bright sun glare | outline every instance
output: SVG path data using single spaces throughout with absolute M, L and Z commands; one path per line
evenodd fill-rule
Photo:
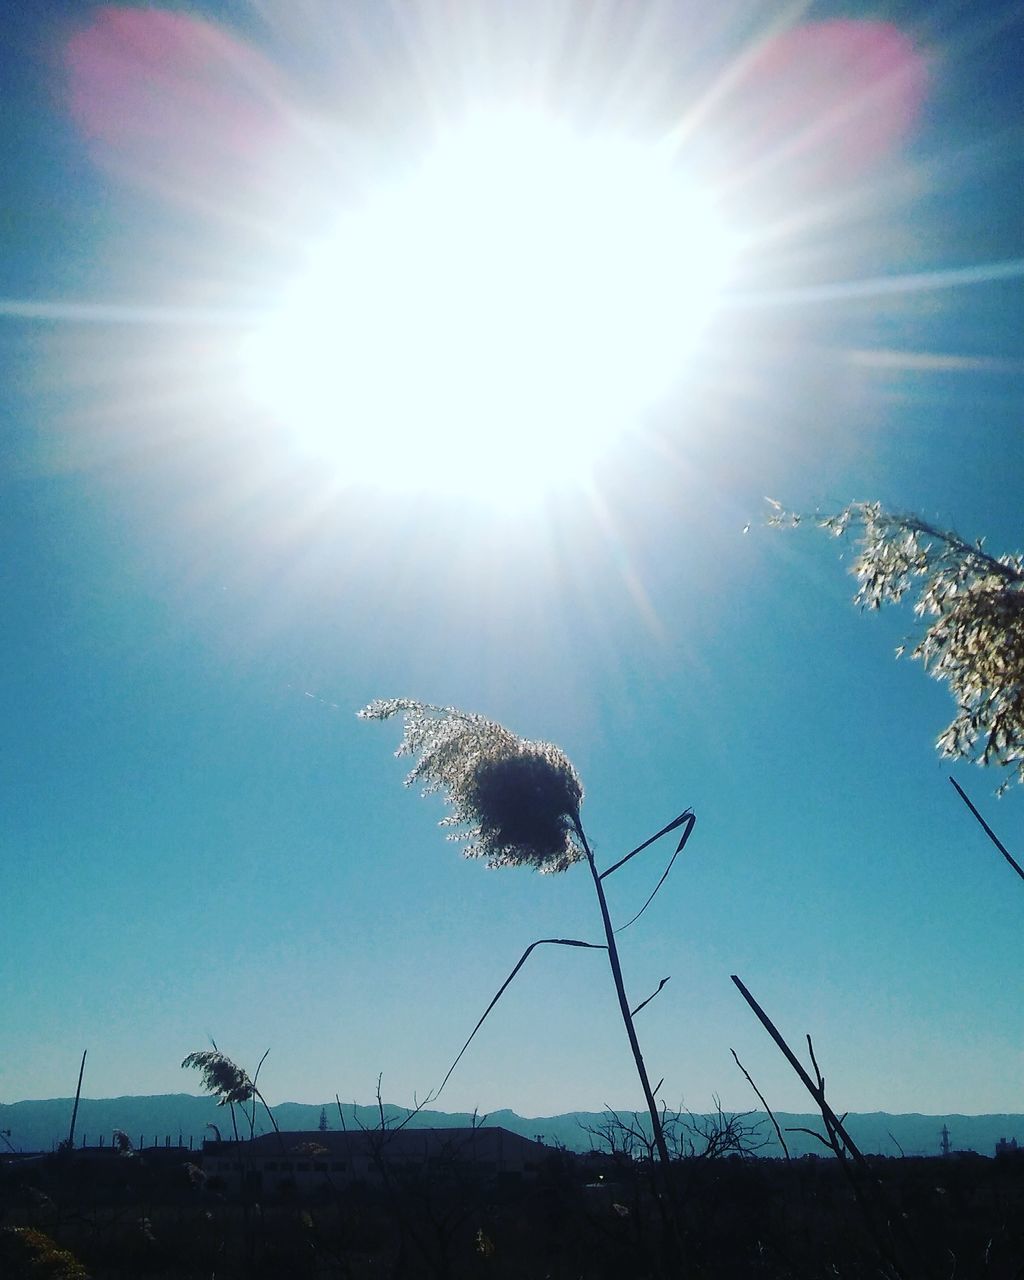
M 499 501 L 522 501 L 587 472 L 614 436 L 630 427 L 670 388 L 724 280 L 732 252 L 708 200 L 686 186 L 663 148 L 630 140 L 581 136 L 551 118 L 510 111 L 477 118 L 445 136 L 411 173 L 344 214 L 330 239 L 317 245 L 280 306 L 247 342 L 245 358 L 251 393 L 275 420 L 294 425 L 348 480 L 401 488 L 470 490 Z

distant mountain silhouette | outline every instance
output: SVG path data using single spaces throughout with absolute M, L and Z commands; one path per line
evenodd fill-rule
M 81 1100 L 76 1125 L 76 1145 L 109 1145 L 114 1128 L 124 1130 L 136 1146 L 191 1144 L 197 1149 L 216 1125 L 224 1139 L 232 1136 L 231 1111 L 205 1096 L 176 1094 Z M 990 1157 L 999 1138 L 1015 1138 L 1024 1147 L 1024 1114 L 952 1115 L 891 1114 L 879 1113 L 850 1113 L 844 1123 L 863 1152 L 894 1155 L 939 1155 L 942 1128 L 947 1126 L 952 1150 L 971 1150 Z M 9 1138 L 0 1140 L 0 1160 L 5 1151 L 49 1151 L 68 1135 L 73 1098 L 0 1103 L 0 1131 L 9 1131 Z M 575 1151 L 586 1151 L 602 1145 L 595 1136 L 613 1119 L 609 1112 L 576 1112 L 547 1117 L 525 1118 L 508 1109 L 479 1116 L 477 1120 Z M 306 1104 L 284 1102 L 271 1108 L 281 1130 L 316 1130 L 323 1106 L 331 1129 L 344 1127 L 336 1103 Z M 422 1110 L 409 1120 L 410 1127 L 466 1126 L 473 1122 L 472 1114 Z M 377 1106 L 347 1103 L 341 1107 L 346 1128 L 375 1128 L 381 1120 Z M 810 1135 L 793 1131 L 785 1134 L 791 1155 L 826 1154 L 825 1148 Z M 821 1119 L 814 1114 L 775 1113 L 782 1130 L 804 1128 L 822 1132 Z M 782 1155 L 772 1127 L 764 1112 L 753 1112 L 745 1123 L 758 1123 L 766 1141 L 759 1154 Z M 383 1112 L 389 1122 L 407 1119 L 409 1109 L 385 1103 Z M 622 1112 L 622 1119 L 640 1126 L 650 1123 L 645 1116 Z M 265 1114 L 256 1113 L 256 1133 L 271 1128 Z M 235 1109 L 241 1135 L 248 1136 L 248 1124 Z

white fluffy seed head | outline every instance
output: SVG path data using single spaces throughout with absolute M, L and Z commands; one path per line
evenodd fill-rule
M 425 794 L 443 792 L 453 811 L 441 824 L 455 829 L 452 838 L 466 841 L 465 856 L 484 858 L 489 866 L 529 865 L 542 872 L 562 871 L 585 856 L 576 834 L 584 788 L 568 757 L 552 744 L 521 739 L 499 724 L 478 715 L 407 699 L 377 700 L 358 713 L 362 718 L 383 720 L 399 714 L 404 718 L 405 733 L 396 755 L 417 757 L 406 784 L 422 782 Z

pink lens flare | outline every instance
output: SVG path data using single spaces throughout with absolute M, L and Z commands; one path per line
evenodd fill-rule
M 892 153 L 911 133 L 920 111 L 928 84 L 927 60 L 906 34 L 889 22 L 839 19 L 797 27 L 766 40 L 737 72 L 716 114 L 716 124 L 738 175 L 779 171 L 801 186 L 856 179 Z
M 166 188 L 204 187 L 214 182 L 220 191 L 239 181 L 258 179 L 268 159 L 285 145 L 292 128 L 284 79 L 270 61 L 243 40 L 212 23 L 177 12 L 104 6 L 92 13 L 88 23 L 68 40 L 63 51 L 66 103 L 72 118 L 89 145 L 94 159 L 142 181 Z

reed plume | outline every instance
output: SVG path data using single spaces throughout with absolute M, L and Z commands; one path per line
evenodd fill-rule
M 578 775 L 566 755 L 553 744 L 522 739 L 499 724 L 478 715 L 407 699 L 377 700 L 358 713 L 362 718 L 385 720 L 400 714 L 404 719 L 404 737 L 395 755 L 418 757 L 405 783 L 424 783 L 424 794 L 443 793 L 453 812 L 440 825 L 453 828 L 450 839 L 465 841 L 464 855 L 483 858 L 491 868 L 526 864 L 545 874 L 563 871 L 586 856 L 578 835 L 583 788 Z

